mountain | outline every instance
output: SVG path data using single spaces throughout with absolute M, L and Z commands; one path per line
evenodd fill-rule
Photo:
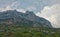
M 6 11 L 0 12 L 0 24 L 9 24 L 7 25 L 12 24 L 20 24 L 21 26 L 25 26 L 38 27 L 47 27 L 52 28 L 51 23 L 47 20 L 41 17 L 36 16 L 32 11 L 26 11 L 26 13 L 19 12 L 15 10 L 8 10 Z

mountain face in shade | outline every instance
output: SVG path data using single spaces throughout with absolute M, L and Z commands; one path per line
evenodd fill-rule
M 26 13 L 19 12 L 15 10 L 9 10 L 1 12 L 0 13 L 0 24 L 4 24 L 2 23 L 7 24 L 19 24 L 25 26 L 38 27 L 48 27 L 52 28 L 51 23 L 47 20 L 41 17 L 36 16 L 32 11 L 26 11 Z

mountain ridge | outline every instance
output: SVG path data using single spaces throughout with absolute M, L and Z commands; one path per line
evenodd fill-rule
M 7 11 L 0 12 L 0 20 L 5 20 L 5 19 L 9 19 L 7 20 L 7 23 L 9 23 L 9 21 L 10 21 L 10 24 L 12 21 L 13 20 L 13 22 L 17 23 L 16 22 L 18 22 L 21 23 L 22 22 L 23 23 L 27 22 L 28 25 L 30 22 L 29 21 L 33 22 L 32 25 L 35 26 L 35 23 L 37 27 L 42 25 L 43 27 L 49 27 L 52 28 L 51 23 L 47 20 L 41 17 L 39 17 L 34 14 L 33 11 L 26 11 L 26 13 L 19 12 L 15 10 L 7 10 Z M 8 20 L 10 20 L 8 21 Z M 27 20 L 29 20 L 27 21 Z M 26 21 L 24 22 L 24 21 Z M 23 20 L 22 19 L 23 19 Z M 0 22 L 1 22 L 1 21 Z M 6 22 L 6 21 L 5 22 Z

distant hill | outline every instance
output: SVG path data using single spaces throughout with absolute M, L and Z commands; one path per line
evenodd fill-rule
M 19 12 L 15 10 L 9 10 L 1 12 L 0 13 L 0 24 L 9 24 L 7 25 L 14 24 L 18 24 L 22 26 L 31 27 L 47 27 L 52 28 L 51 23 L 47 20 L 41 17 L 36 16 L 32 11 L 26 11 L 26 13 Z

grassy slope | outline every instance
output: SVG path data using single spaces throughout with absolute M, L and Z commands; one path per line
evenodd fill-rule
M 52 28 L 53 29 L 40 27 L 38 28 L 28 27 L 24 27 L 19 25 L 0 25 L 0 37 L 60 37 L 60 29 L 54 29 Z

